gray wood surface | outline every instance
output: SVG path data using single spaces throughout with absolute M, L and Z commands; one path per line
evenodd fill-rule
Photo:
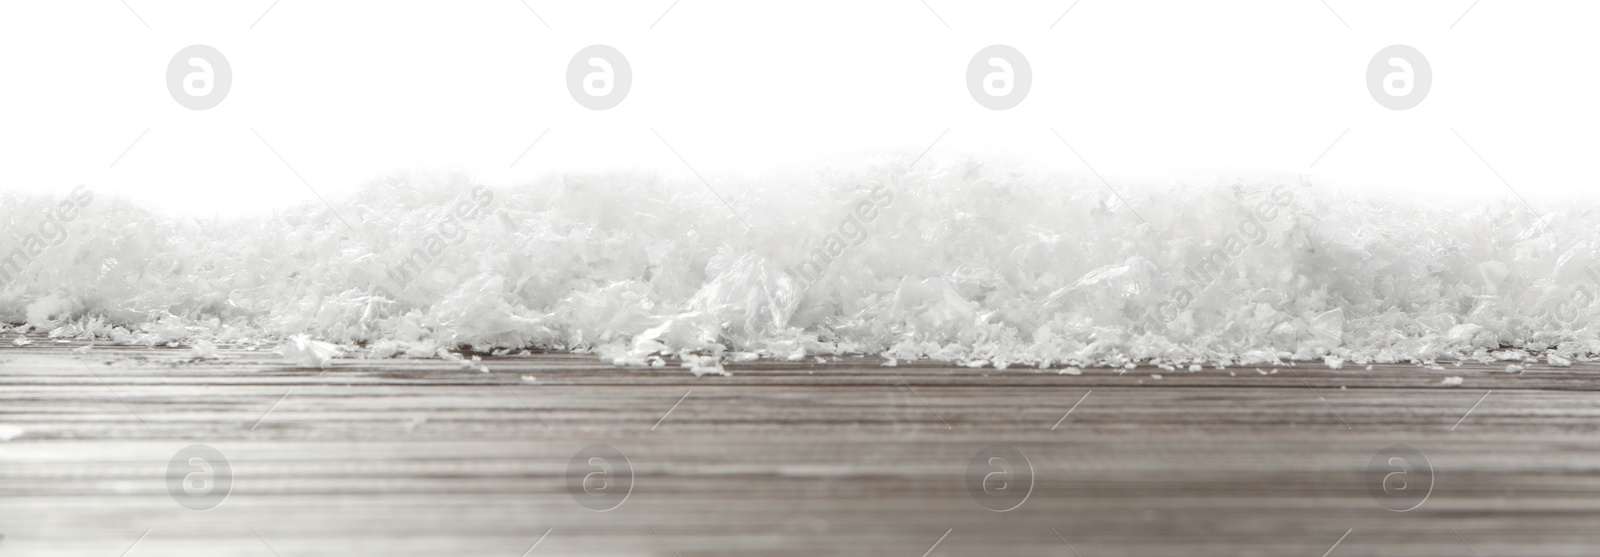
M 14 348 L 0 346 L 0 435 L 0 508 L 0 555 L 166 556 L 451 555 L 873 555 L 906 556 L 1003 555 L 1112 556 L 1595 555 L 1600 548 L 1600 366 L 1531 366 L 1521 375 L 1504 373 L 1504 363 L 1432 370 L 1406 364 L 1332 370 L 1318 363 L 1188 371 L 1090 369 L 1077 376 L 1026 368 L 975 369 L 925 362 L 883 368 L 878 358 L 730 365 L 733 377 L 694 377 L 681 368 L 616 368 L 583 354 L 488 358 L 488 375 L 440 361 L 338 360 L 326 371 L 291 368 L 266 351 L 224 350 L 222 360 L 196 361 L 183 349 L 99 346 L 79 357 L 52 341 Z M 1380 448 L 1406 443 L 1425 453 L 1435 478 L 1426 502 L 1410 512 L 1388 511 L 1368 490 L 1368 465 Z M 629 498 L 609 512 L 587 511 L 567 489 L 568 463 L 581 448 L 605 444 L 625 454 L 634 476 Z M 969 493 L 969 460 L 996 443 L 1025 453 L 1034 477 L 1027 501 L 1009 512 L 991 512 Z M 233 480 L 225 501 L 203 512 L 186 509 L 168 490 L 167 465 L 180 448 L 206 444 L 224 453 Z M 1440 384 L 1449 375 L 1466 379 L 1460 388 Z

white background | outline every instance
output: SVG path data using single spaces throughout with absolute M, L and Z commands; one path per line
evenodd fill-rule
M 914 156 L 948 128 L 929 156 L 1001 156 L 1087 175 L 1088 171 L 1049 131 L 1058 130 L 1098 172 L 1121 187 L 1143 180 L 1185 179 L 1216 171 L 1310 171 L 1326 187 L 1372 187 L 1442 196 L 1510 196 L 1491 168 L 1543 211 L 1564 195 L 1588 193 L 1596 183 L 1591 161 L 1599 146 L 1595 53 L 1600 53 L 1600 3 L 1493 0 L 1420 2 L 1334 0 L 965 2 L 904 0 L 777 2 L 693 0 L 631 1 L 474 0 L 459 2 L 171 2 L 0 2 L 0 72 L 7 80 L 0 112 L 0 188 L 32 192 L 65 191 L 79 183 L 177 214 L 238 214 L 312 199 L 312 195 L 250 130 L 255 129 L 321 195 L 334 199 L 375 176 L 398 169 L 466 169 L 493 186 L 561 172 L 634 168 L 685 177 L 687 170 L 650 130 L 657 130 L 691 165 L 725 192 L 740 185 L 733 177 L 819 164 L 847 155 L 888 149 Z M 999 42 L 1023 51 L 1033 68 L 1034 88 L 1018 108 L 993 112 L 972 101 L 964 82 L 966 65 L 978 48 Z M 574 52 L 590 44 L 609 44 L 629 57 L 634 89 L 618 108 L 597 112 L 578 106 L 566 91 L 565 68 Z M 174 52 L 193 43 L 211 45 L 226 55 L 233 69 L 233 89 L 219 107 L 201 112 L 180 107 L 167 93 L 164 71 Z M 1399 43 L 1419 48 L 1433 67 L 1433 90 L 1418 108 L 1391 112 L 1366 92 L 1365 65 L 1381 47 Z M 513 167 L 512 162 L 547 128 L 549 134 Z M 1452 128 L 1489 162 L 1480 162 Z

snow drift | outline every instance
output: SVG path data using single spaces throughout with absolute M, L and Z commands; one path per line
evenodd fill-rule
M 1029 175 L 971 160 L 913 166 L 884 160 L 797 176 L 714 182 L 727 206 L 702 183 L 631 175 L 555 177 L 517 188 L 485 188 L 460 175 L 399 175 L 374 181 L 352 197 L 260 217 L 224 221 L 169 217 L 83 188 L 61 199 L 0 194 L 0 321 L 23 333 L 147 343 L 193 342 L 276 344 L 301 335 L 342 345 L 365 357 L 426 356 L 465 346 L 484 351 L 531 348 L 592 352 L 621 364 L 654 365 L 685 357 L 699 370 L 719 371 L 718 360 L 856 353 L 1009 365 L 1186 364 L 1321 358 L 1359 363 L 1469 358 L 1490 359 L 1544 353 L 1567 362 L 1600 352 L 1594 321 L 1600 268 L 1600 222 L 1591 206 L 1571 204 L 1541 218 L 1519 204 L 1440 204 L 1326 191 L 1295 175 L 1123 190 L 1120 198 L 1099 182 Z

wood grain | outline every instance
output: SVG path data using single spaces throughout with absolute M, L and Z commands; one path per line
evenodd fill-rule
M 264 351 L 223 350 L 223 360 L 195 361 L 182 349 L 102 346 L 76 357 L 70 344 L 43 343 L 0 349 L 0 423 L 22 431 L 0 447 L 0 547 L 2 555 L 480 555 L 514 557 L 522 555 L 1082 555 L 1592 555 L 1600 540 L 1600 366 L 1530 367 L 1521 375 L 1504 373 L 1504 365 L 1469 364 L 1438 371 L 1403 364 L 1333 370 L 1317 364 L 1181 371 L 1089 369 L 1076 376 L 1034 369 L 973 369 L 929 362 L 886 367 L 876 358 L 729 366 L 734 376 L 696 378 L 681 368 L 616 368 L 587 355 L 551 354 L 487 359 L 488 375 L 438 361 L 340 360 L 328 371 L 293 369 Z M 1425 452 L 1436 479 L 1426 503 L 1409 513 L 1386 510 L 1367 492 L 1367 466 L 1378 450 L 1401 442 Z M 606 444 L 625 454 L 635 476 L 631 495 L 615 510 L 597 513 L 579 506 L 567 489 L 567 465 L 580 448 Z M 968 463 L 980 449 L 999 443 L 1024 452 L 1035 474 L 1031 494 L 1015 511 L 992 513 L 968 494 Z M 207 444 L 226 454 L 234 482 L 222 505 L 200 513 L 178 505 L 165 483 L 168 460 L 189 444 Z M 1441 385 L 1447 375 L 1465 378 L 1462 388 Z

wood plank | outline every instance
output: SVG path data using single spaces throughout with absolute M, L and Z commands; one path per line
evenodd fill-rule
M 1600 396 L 1600 366 L 1529 366 L 1523 374 L 1504 373 L 1505 364 L 1468 364 L 1439 371 L 1409 365 L 1351 366 L 1336 371 L 1313 363 L 1188 371 L 1090 369 L 1077 376 L 1020 367 L 1001 370 L 850 357 L 821 362 L 731 364 L 732 377 L 694 377 L 681 368 L 615 368 L 581 353 L 485 358 L 493 373 L 467 371 L 442 361 L 340 360 L 328 371 L 293 369 L 263 351 L 225 350 L 221 361 L 193 361 L 183 349 L 97 346 L 81 357 L 67 351 L 79 343 L 0 348 L 0 424 L 23 430 L 0 448 L 0 549 L 7 555 L 119 555 L 224 555 L 819 555 L 1295 555 L 1357 555 L 1589 555 L 1600 543 Z M 1367 492 L 1367 466 L 1378 450 L 1398 442 L 1421 449 L 1434 471 L 1434 486 L 1421 508 L 1390 512 Z M 567 465 L 580 448 L 606 444 L 625 453 L 634 473 L 634 487 L 623 504 L 610 512 L 587 511 L 567 490 Z M 167 492 L 166 465 L 181 448 L 198 443 L 218 448 L 228 459 L 234 482 L 222 505 L 202 513 L 184 508 Z M 998 443 L 1024 452 L 1036 478 L 1026 502 L 1008 513 L 986 510 L 968 491 L 968 464 L 982 448 Z M 1464 377 L 1464 387 L 1443 387 L 1446 376 Z

